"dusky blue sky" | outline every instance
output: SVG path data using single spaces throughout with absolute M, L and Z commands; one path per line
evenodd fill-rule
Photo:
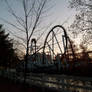
M 76 13 L 77 12 L 73 9 L 69 8 L 69 0 L 52 0 L 51 3 L 52 7 L 53 6 L 49 12 L 48 17 L 49 18 L 47 18 L 45 23 L 47 24 L 51 22 L 53 22 L 53 25 L 61 24 L 62 25 L 64 23 L 64 24 L 63 26 L 67 29 L 68 26 L 72 24 L 74 17 L 74 16 Z M 7 7 L 4 2 L 4 0 L 0 0 L 1 1 L 0 4 L 0 18 L 4 18 L 4 19 L 9 21 L 13 23 L 14 22 L 15 22 L 14 18 L 7 12 Z M 21 11 L 20 7 L 18 2 L 14 2 L 13 0 L 9 0 L 12 2 L 10 2 L 12 6 L 13 6 L 15 11 L 17 11 L 17 14 L 21 15 L 22 14 Z M 12 30 L 13 28 L 11 26 L 7 25 L 1 20 L 0 19 L 0 24 L 4 24 L 6 29 L 9 28 Z M 65 23 L 63 22 L 67 21 L 66 20 L 68 21 Z
M 69 8 L 69 0 L 52 0 L 52 2 L 53 8 L 49 11 L 50 15 L 49 17 L 48 15 L 48 19 L 49 21 L 48 22 L 54 21 L 53 22 L 55 21 L 55 24 L 61 24 L 68 19 L 69 24 L 71 24 L 72 20 L 73 22 L 74 14 L 76 13 L 74 9 Z M 6 19 L 10 21 L 13 20 L 13 19 L 9 13 L 7 12 L 7 8 L 5 4 L 4 5 L 4 0 L 0 0 L 1 1 L 0 6 L 0 18 L 2 18 Z M 18 9 L 17 11 L 19 11 L 17 12 L 21 14 L 20 7 L 18 5 L 18 3 L 12 3 L 15 5 L 13 5 L 15 8 L 15 10 Z M 4 22 L 0 20 L 0 24 L 1 24 Z M 12 1 L 14 0 L 9 0 Z
M 53 9 L 54 11 L 54 17 L 52 17 L 57 19 L 57 23 L 58 22 L 62 23 L 68 19 L 72 20 L 76 12 L 74 9 L 69 8 L 69 0 L 57 0 L 55 1 L 56 5 Z
M 66 28 L 64 29 L 68 29 L 68 27 L 72 24 L 75 17 L 76 12 L 77 13 L 75 9 L 71 9 L 69 6 L 69 0 L 52 0 L 51 5 L 53 6 L 49 12 L 48 17 L 46 20 L 45 24 L 47 24 L 53 22 L 53 25 L 52 26 L 60 24 L 60 25 L 64 24 L 62 25 Z M 4 0 L 0 0 L 0 18 L 3 18 L 6 20 L 11 21 L 9 22 L 15 23 L 15 21 L 13 17 L 7 12 L 7 7 L 4 2 Z M 15 11 L 17 11 L 17 14 L 21 15 L 22 14 L 21 11 L 20 7 L 18 2 L 14 2 L 13 0 L 9 0 L 13 2 L 11 5 L 13 6 Z M 4 29 L 5 27 L 7 32 L 7 29 L 12 29 L 10 30 L 14 29 L 9 25 L 6 24 L 0 19 L 0 24 L 4 24 Z M 80 37 L 79 37 L 75 39 L 75 41 L 78 45 L 80 42 Z M 71 35 L 68 36 L 71 37 Z

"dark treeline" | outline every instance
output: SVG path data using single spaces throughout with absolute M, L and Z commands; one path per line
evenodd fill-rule
M 15 65 L 19 60 L 16 53 L 15 54 L 15 50 L 13 48 L 13 40 L 9 38 L 9 34 L 6 34 L 4 28 L 3 30 L 3 25 L 0 25 L 0 67 L 6 67 L 4 68 L 10 67 L 14 67 Z
M 64 67 L 63 71 L 65 74 L 69 74 L 81 76 L 92 76 L 92 71 L 91 73 L 92 67 L 92 51 L 86 50 L 88 49 L 84 46 L 82 45 L 84 44 L 80 44 L 79 48 L 75 45 L 74 45 L 73 41 L 72 43 L 74 55 L 73 54 L 71 50 L 72 49 L 67 49 L 69 50 L 67 54 L 66 52 L 66 56 L 65 57 L 63 57 L 67 59 L 67 63 L 65 65 L 65 69 Z

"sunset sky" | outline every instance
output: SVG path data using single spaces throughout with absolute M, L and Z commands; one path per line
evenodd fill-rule
M 53 22 L 53 26 L 56 25 L 60 24 L 60 25 L 64 24 L 63 25 L 67 30 L 67 26 L 68 28 L 70 24 L 71 25 L 74 19 L 74 15 L 76 14 L 76 10 L 75 9 L 71 9 L 69 6 L 69 0 L 52 0 L 51 5 L 52 7 L 48 14 L 48 17 L 45 23 L 47 24 Z M 0 0 L 1 1 L 0 6 L 0 18 L 3 18 L 4 19 L 13 23 L 14 23 L 14 20 L 12 16 L 7 12 L 7 7 L 5 3 L 4 4 L 4 0 Z M 14 10 L 17 11 L 18 14 L 21 15 L 21 11 L 19 3 L 14 2 L 12 5 L 11 2 L 13 0 L 10 0 L 10 3 L 13 7 L 14 5 Z M 12 30 L 13 28 L 9 25 L 5 24 L 5 22 L 4 22 L 0 19 L 0 24 L 4 24 L 6 29 L 7 29 L 7 28 Z M 64 21 L 68 20 L 67 21 L 67 22 Z M 77 41 L 79 40 L 78 38 Z

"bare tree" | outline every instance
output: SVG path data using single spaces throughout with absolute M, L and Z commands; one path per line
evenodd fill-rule
M 75 17 L 74 23 L 70 26 L 72 27 L 70 27 L 73 32 L 73 33 L 77 35 L 81 33 L 82 35 L 82 40 L 83 38 L 82 43 L 83 44 L 86 46 L 92 43 L 92 39 L 91 41 L 92 37 L 92 30 L 91 32 L 92 28 L 92 0 L 70 0 L 70 4 L 71 8 L 75 8 L 78 12 Z
M 25 61 L 25 75 L 26 73 L 27 68 L 27 64 L 29 52 L 30 39 L 31 41 L 32 35 L 36 32 L 37 32 L 39 25 L 40 25 L 45 14 L 50 8 L 50 6 L 48 9 L 48 4 L 50 3 L 47 3 L 51 1 L 47 0 L 22 0 L 18 1 L 16 0 L 12 2 L 16 2 L 20 3 L 20 4 L 22 7 L 21 11 L 23 11 L 23 13 L 21 12 L 19 16 L 16 12 L 15 12 L 13 8 L 10 4 L 10 0 L 5 0 L 6 5 L 8 6 L 8 10 L 11 15 L 15 18 L 16 22 L 16 24 L 10 22 L 6 20 L 2 19 L 3 21 L 9 24 L 15 28 L 19 34 L 19 36 L 15 34 L 13 35 L 15 36 L 23 42 L 24 43 L 22 43 L 26 50 Z M 24 33 L 25 37 L 23 37 L 25 38 L 21 37 L 21 33 L 20 33 L 21 31 L 23 35 Z M 44 34 L 42 32 L 40 36 Z M 26 80 L 26 75 L 25 76 L 24 76 L 25 78 Z M 40 39 L 40 38 L 41 37 L 37 38 Z

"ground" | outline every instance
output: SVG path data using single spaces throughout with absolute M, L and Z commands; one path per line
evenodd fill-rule
M 15 83 L 12 81 L 6 78 L 0 77 L 0 92 L 58 92 L 55 90 L 49 89 L 35 86 L 31 86 L 31 87 L 27 85 L 26 88 L 24 85 L 17 82 L 18 83 Z

